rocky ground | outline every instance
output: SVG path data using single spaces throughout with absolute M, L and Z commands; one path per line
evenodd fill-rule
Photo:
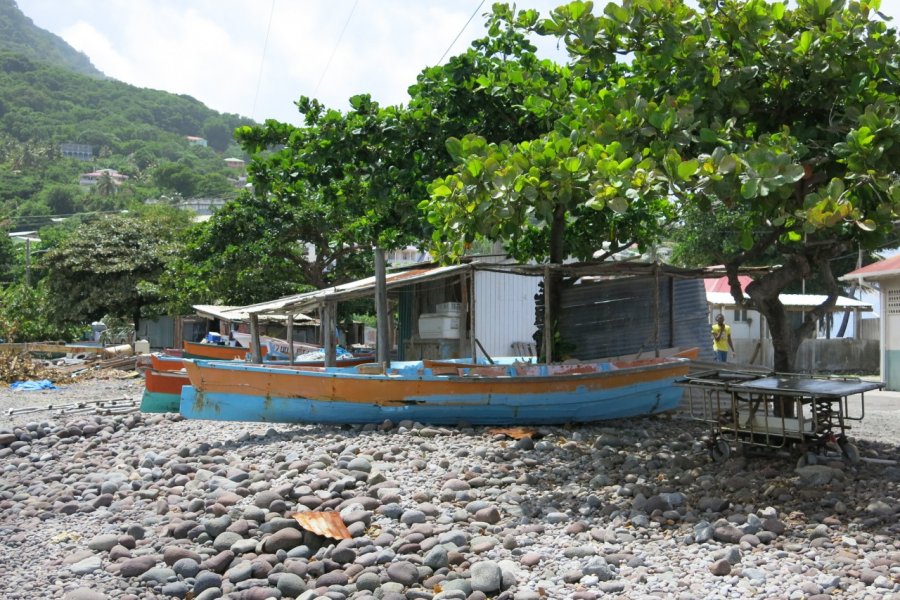
M 797 453 L 764 452 L 713 463 L 702 442 L 709 430 L 704 424 L 676 415 L 580 427 L 541 427 L 532 438 L 517 440 L 484 428 L 444 428 L 405 423 L 349 428 L 185 421 L 176 415 L 143 415 L 120 403 L 97 408 L 96 400 L 139 399 L 141 380 L 116 378 L 83 382 L 57 390 L 16 392 L 0 387 L 0 573 L 0 597 L 7 599 L 269 598 L 427 600 L 453 599 L 632 598 L 900 599 L 900 448 L 897 423 L 853 430 L 862 459 L 857 465 L 832 454 L 798 468 Z M 339 541 L 302 531 L 294 512 L 338 510 L 352 537 Z M 41 410 L 7 414 L 30 406 Z

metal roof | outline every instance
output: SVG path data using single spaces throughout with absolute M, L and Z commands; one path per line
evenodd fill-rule
M 780 294 L 779 299 L 788 311 L 797 311 L 810 310 L 822 304 L 826 300 L 826 295 L 792 294 Z M 855 299 L 839 296 L 833 310 L 856 309 L 863 311 L 873 311 L 872 305 Z M 738 307 L 730 293 L 724 292 L 706 292 L 707 303 L 717 306 Z
M 886 277 L 890 277 L 900 275 L 900 254 L 894 256 L 852 271 L 838 278 L 843 281 L 866 280 L 875 280 Z
M 227 321 L 248 321 L 250 317 L 250 313 L 240 307 L 211 305 L 192 305 L 197 315 L 209 319 L 217 319 Z M 297 312 L 294 316 L 295 323 L 306 322 L 315 322 L 317 320 L 307 315 Z M 265 316 L 264 320 L 275 321 L 286 321 L 286 314 L 280 315 L 269 315 Z
M 340 301 L 371 296 L 376 286 L 375 276 L 320 290 L 280 298 L 272 301 L 245 306 L 235 309 L 247 314 L 254 313 L 258 314 L 285 313 L 290 311 L 303 312 L 319 308 L 329 301 Z M 450 277 L 473 268 L 468 264 L 440 267 L 422 267 L 393 272 L 386 274 L 386 286 L 388 290 L 398 287 Z

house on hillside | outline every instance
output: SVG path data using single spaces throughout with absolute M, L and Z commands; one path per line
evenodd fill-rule
M 873 311 L 871 304 L 846 297 L 840 296 L 831 312 L 840 319 L 846 311 L 852 312 L 853 338 L 830 339 L 830 330 L 825 322 L 821 325 L 815 338 L 802 342 L 797 359 L 799 370 L 813 372 L 817 371 L 836 372 L 858 371 L 871 372 L 877 368 L 877 351 L 875 341 L 862 339 L 862 313 Z M 758 311 L 737 305 L 731 293 L 727 277 L 704 280 L 710 327 L 717 314 L 723 314 L 731 329 L 738 362 L 770 366 L 774 364 L 770 333 L 765 319 Z M 807 312 L 823 303 L 827 296 L 810 294 L 781 294 L 780 298 L 794 326 L 799 326 Z M 742 292 L 752 280 L 749 276 L 739 276 Z
M 201 137 L 193 136 L 185 136 L 185 138 L 190 145 L 205 147 L 208 145 L 207 140 Z
M 888 390 L 900 391 L 900 254 L 850 272 L 838 278 L 843 281 L 856 282 L 862 286 L 878 289 L 881 308 L 879 358 L 881 376 Z
M 237 169 L 243 169 L 245 165 L 245 161 L 239 158 L 230 157 L 223 160 L 228 168 Z
M 87 144 L 63 143 L 60 146 L 60 153 L 63 157 L 76 159 L 82 161 L 92 161 L 94 157 L 92 146 Z
M 120 185 L 128 180 L 128 176 L 120 173 L 116 170 L 106 168 L 108 169 L 101 169 L 89 173 L 85 173 L 80 176 L 79 185 L 88 187 L 96 185 L 99 180 L 105 175 L 108 175 L 115 185 Z

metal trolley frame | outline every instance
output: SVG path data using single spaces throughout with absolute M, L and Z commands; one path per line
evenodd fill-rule
M 858 450 L 847 440 L 846 431 L 851 428 L 848 422 L 862 420 L 864 416 L 864 393 L 884 387 L 883 383 L 844 377 L 819 377 L 789 374 L 773 374 L 720 370 L 712 370 L 693 374 L 677 380 L 676 384 L 685 387 L 690 418 L 708 423 L 712 429 L 708 445 L 709 453 L 714 460 L 726 460 L 731 454 L 732 445 L 742 451 L 751 448 L 781 449 L 796 446 L 821 454 L 830 449 L 838 451 L 852 462 L 859 461 Z

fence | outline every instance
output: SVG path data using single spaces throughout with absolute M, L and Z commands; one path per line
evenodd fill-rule
M 797 372 L 806 373 L 840 373 L 877 374 L 880 368 L 880 343 L 878 339 L 860 339 L 838 338 L 836 339 L 809 339 L 802 342 L 797 354 L 795 363 Z M 736 363 L 753 364 L 770 368 L 774 368 L 774 354 L 771 339 L 735 339 Z

